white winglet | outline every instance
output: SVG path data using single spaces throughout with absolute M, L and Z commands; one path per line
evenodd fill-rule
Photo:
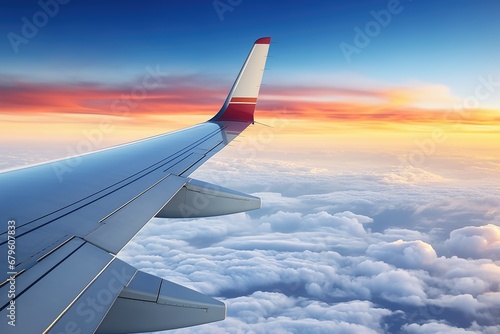
M 250 123 L 254 121 L 254 112 L 259 92 L 264 70 L 271 39 L 270 37 L 259 38 L 254 44 L 253 47 L 244 64 L 224 104 L 219 112 L 209 121 L 234 121 Z

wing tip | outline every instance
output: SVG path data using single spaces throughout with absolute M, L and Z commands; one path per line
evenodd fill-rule
M 271 37 L 264 37 L 257 39 L 254 44 L 270 44 L 271 40 Z
M 233 86 L 222 107 L 219 111 L 210 121 L 232 121 L 250 123 L 254 122 L 254 113 L 264 70 L 271 37 L 261 37 L 255 41 L 253 47 L 244 64 Z M 259 51 L 254 53 L 255 49 Z M 248 63 L 252 65 L 247 67 Z

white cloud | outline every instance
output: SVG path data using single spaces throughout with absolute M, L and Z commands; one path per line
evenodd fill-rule
M 454 327 L 443 323 L 435 322 L 430 322 L 423 325 L 415 324 L 405 325 L 404 329 L 405 333 L 416 334 L 480 334 L 481 332 Z
M 405 305 L 420 306 L 424 305 L 426 294 L 424 291 L 424 284 L 420 279 L 408 272 L 400 269 L 383 272 L 365 281 L 363 285 L 368 286 L 373 293 L 386 300 L 392 302 Z
M 466 258 L 489 258 L 495 260 L 500 260 L 500 227 L 492 224 L 481 226 L 468 226 L 455 230 L 450 233 L 450 238 L 445 241 L 444 245 L 450 254 Z
M 302 298 L 288 297 L 280 293 L 266 292 L 259 291 L 252 294 L 227 300 L 229 318 L 226 325 L 222 322 L 200 327 L 175 331 L 177 333 L 216 333 L 223 328 L 226 333 L 351 333 L 382 333 L 378 330 L 380 319 L 393 313 L 389 310 L 377 307 L 369 301 L 353 301 L 331 305 Z
M 401 268 L 420 269 L 424 269 L 433 264 L 437 257 L 436 253 L 431 245 L 420 240 L 407 241 L 399 240 L 391 242 L 383 242 L 370 245 L 367 250 L 367 255 L 379 260 L 381 260 Z
M 154 219 L 125 249 L 119 256 L 139 268 L 224 300 L 228 306 L 228 318 L 222 322 L 176 331 L 180 333 L 379 333 L 393 332 L 426 333 L 469 333 L 493 331 L 499 325 L 500 303 L 500 265 L 498 258 L 495 217 L 493 213 L 500 203 L 500 194 L 493 188 L 486 191 L 484 187 L 459 187 L 451 181 L 426 183 L 425 187 L 416 183 L 388 182 L 384 173 L 309 173 L 311 168 L 299 168 L 289 163 L 271 162 L 248 163 L 240 159 L 224 159 L 219 163 L 209 166 L 192 177 L 217 183 L 213 175 L 226 174 L 219 184 L 242 191 L 252 192 L 263 199 L 262 209 L 244 214 L 191 220 L 174 220 Z M 489 193 L 488 201 L 481 201 L 480 193 Z M 475 247 L 463 247 L 463 242 L 471 240 Z M 470 198 L 482 204 L 466 206 Z

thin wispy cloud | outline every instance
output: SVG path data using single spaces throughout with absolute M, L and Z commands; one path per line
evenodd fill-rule
M 497 111 L 477 108 L 465 110 L 453 110 L 458 98 L 450 96 L 448 89 L 443 86 L 429 85 L 425 86 L 364 89 L 360 90 L 349 88 L 316 86 L 318 87 L 290 86 L 264 88 L 258 106 L 258 118 L 268 118 L 276 115 L 276 110 L 280 110 L 280 117 L 342 123 L 355 123 L 360 127 L 385 127 L 391 129 L 402 124 L 456 126 L 470 126 L 467 131 L 492 131 L 492 127 L 500 127 L 500 117 Z M 0 114 L 29 116 L 47 113 L 104 115 L 111 116 L 124 116 L 141 121 L 147 122 L 147 117 L 153 115 L 211 115 L 222 103 L 228 88 L 214 78 L 187 76 L 166 76 L 161 78 L 161 85 L 147 90 L 141 87 L 141 80 L 117 86 L 92 83 L 53 83 L 47 84 L 18 80 L 11 81 L 1 80 L 0 91 Z M 439 104 L 431 106 L 434 100 Z M 484 126 L 484 130 L 476 127 Z M 209 81 L 216 82 L 209 85 Z

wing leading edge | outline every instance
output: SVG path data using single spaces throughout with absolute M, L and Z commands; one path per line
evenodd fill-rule
M 8 254 L 15 242 L 15 256 L 0 274 L 0 317 L 5 320 L 0 322 L 0 333 L 85 333 L 89 332 L 118 333 L 153 331 L 191 326 L 225 319 L 226 309 L 224 303 L 166 280 L 139 271 L 115 256 L 143 226 L 155 216 L 168 218 L 202 217 L 246 211 L 261 207 L 259 198 L 187 177 L 195 170 L 230 142 L 253 122 L 255 108 L 271 38 L 265 37 L 255 42 L 225 102 L 219 112 L 207 122 L 182 130 L 91 153 L 85 155 L 7 171 L 0 173 L 0 211 L 8 223 L 0 227 L 0 254 Z

